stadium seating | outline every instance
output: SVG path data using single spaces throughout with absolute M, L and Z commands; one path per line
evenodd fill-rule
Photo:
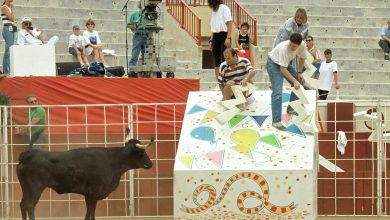
M 258 39 L 259 51 L 255 63 L 257 74 L 255 79 L 262 90 L 268 88 L 268 76 L 264 67 L 268 52 L 271 48 L 275 34 L 279 26 L 288 18 L 292 16 L 298 7 L 302 7 L 307 10 L 310 24 L 310 34 L 314 36 L 316 45 L 322 50 L 329 48 L 333 50 L 333 57 L 338 63 L 342 99 L 371 98 L 386 97 L 390 92 L 390 62 L 383 60 L 383 54 L 378 45 L 380 30 L 389 17 L 390 1 L 386 0 L 372 0 L 368 1 L 354 0 L 303 0 L 298 2 L 293 0 L 240 0 L 242 5 L 257 18 Z M 46 39 L 55 34 L 60 37 L 60 41 L 56 46 L 56 62 L 73 62 L 77 60 L 67 52 L 68 40 L 73 24 L 80 24 L 83 31 L 85 22 L 89 18 L 96 20 L 96 28 L 107 48 L 115 50 L 117 56 L 106 56 L 107 63 L 111 66 L 126 66 L 125 27 L 125 16 L 121 10 L 126 0 L 70 0 L 66 1 L 56 0 L 19 0 L 14 2 L 19 27 L 22 16 L 29 16 L 33 18 L 33 25 L 42 29 Z M 161 11 L 161 23 L 165 28 L 160 34 L 160 63 L 166 65 L 173 65 L 177 67 L 176 78 L 200 78 L 202 83 L 201 90 L 209 90 L 215 87 L 214 71 L 201 69 L 202 56 L 201 48 L 197 47 L 194 41 L 166 11 L 165 3 L 160 5 Z M 128 14 L 137 9 L 138 0 L 129 0 Z M 129 55 L 131 57 L 132 39 L 132 33 L 128 29 Z M 4 40 L 0 37 L 0 48 L 4 48 Z M 334 98 L 335 88 L 330 95 L 329 99 Z M 3 55 L 2 49 L 0 55 L 0 61 Z

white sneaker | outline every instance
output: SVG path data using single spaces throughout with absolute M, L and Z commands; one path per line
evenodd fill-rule
M 272 123 L 272 126 L 279 130 L 282 130 L 283 131 L 287 129 L 283 123 L 281 122 L 275 122 L 277 123 Z

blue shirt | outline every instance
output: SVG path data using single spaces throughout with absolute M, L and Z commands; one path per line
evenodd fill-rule
M 142 34 L 147 34 L 147 31 L 145 29 L 145 23 L 143 18 L 142 13 L 141 11 L 135 11 L 129 16 L 128 21 L 128 25 L 133 25 L 137 23 L 137 28 L 135 29 L 131 29 L 133 33 Z
M 383 40 L 384 40 L 384 36 L 387 36 L 385 37 L 390 38 L 390 27 L 387 25 L 383 27 L 382 30 L 381 35 Z

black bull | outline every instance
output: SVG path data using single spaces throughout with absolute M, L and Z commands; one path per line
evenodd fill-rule
M 85 220 L 95 220 L 95 212 L 97 201 L 105 198 L 117 188 L 121 177 L 127 170 L 141 168 L 150 169 L 153 164 L 149 157 L 145 152 L 145 148 L 151 145 L 153 141 L 153 137 L 148 145 L 141 145 L 140 141 L 132 139 L 127 141 L 124 147 L 102 148 L 88 148 L 76 149 L 64 152 L 49 152 L 32 149 L 21 153 L 19 157 L 19 163 L 16 168 L 23 195 L 20 205 L 23 220 L 27 220 L 27 213 L 30 220 L 35 220 L 34 210 L 44 189 L 48 187 L 60 194 L 67 193 L 75 193 L 84 195 L 87 209 L 86 213 Z

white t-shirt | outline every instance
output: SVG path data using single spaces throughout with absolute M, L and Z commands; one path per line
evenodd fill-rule
M 211 31 L 212 33 L 227 32 L 227 27 L 226 23 L 230 21 L 232 21 L 231 11 L 230 11 L 229 7 L 223 4 L 220 4 L 218 10 L 216 11 L 212 11 L 210 23 L 211 27 Z
M 321 83 L 321 84 L 319 87 L 319 89 L 327 91 L 330 91 L 332 86 L 333 78 L 333 73 L 338 71 L 337 64 L 335 61 L 332 61 L 328 63 L 325 61 L 324 60 L 321 64 L 319 71 L 320 75 L 319 74 L 319 79 Z
M 90 41 L 93 39 L 95 39 L 96 44 L 101 44 L 101 41 L 99 35 L 97 31 L 90 32 L 87 30 L 86 29 L 83 33 L 83 36 L 85 40 L 86 44 L 90 44 L 92 43 L 93 45 L 93 42 Z
M 26 31 L 28 30 L 22 29 L 18 32 L 17 40 L 17 44 L 20 45 L 42 45 L 43 43 L 42 41 L 38 39 L 39 34 L 42 33 L 35 28 L 30 32 Z
M 77 48 L 81 48 L 86 45 L 86 42 L 83 36 L 80 35 L 76 36 L 75 34 L 71 34 L 73 35 L 70 35 L 69 39 L 69 43 L 68 47 L 73 47 L 74 44 L 76 44 Z
M 302 42 L 299 46 L 297 50 L 293 51 L 290 50 L 288 46 L 289 46 L 290 41 L 288 40 L 280 43 L 274 48 L 268 54 L 272 61 L 281 66 L 286 67 L 287 67 L 291 60 L 292 60 L 297 56 L 306 59 L 306 44 L 303 40 Z

